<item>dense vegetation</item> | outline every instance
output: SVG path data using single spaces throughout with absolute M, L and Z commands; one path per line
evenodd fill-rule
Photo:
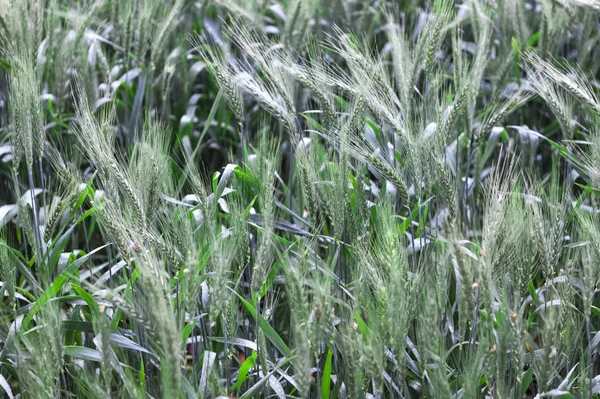
M 600 193 L 600 25 L 598 0 L 389 0 L 0 0 L 0 390 L 7 398 L 443 398 L 593 398 L 600 394 L 600 298 L 596 295 L 600 274 L 600 224 L 597 203 Z

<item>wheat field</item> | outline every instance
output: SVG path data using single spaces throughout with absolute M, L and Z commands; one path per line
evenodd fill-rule
M 600 1 L 589 0 L 0 0 L 0 383 L 5 398 L 195 398 L 445 399 L 600 398 L 600 214 Z

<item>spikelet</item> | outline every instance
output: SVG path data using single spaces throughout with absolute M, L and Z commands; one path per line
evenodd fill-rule
M 537 73 L 530 68 L 528 68 L 528 77 L 531 84 L 537 92 L 546 102 L 550 109 L 557 119 L 563 132 L 567 138 L 571 138 L 572 134 L 571 122 L 572 116 L 570 115 L 572 111 L 571 104 L 554 82 L 550 81 L 540 73 Z
M 113 244 L 124 259 L 127 260 L 129 259 L 130 249 L 129 241 L 125 236 L 121 228 L 115 221 L 113 218 L 113 211 L 106 212 L 106 210 L 101 210 L 98 214 L 100 224 L 106 229 L 106 233 L 111 240 Z
M 441 127 L 441 131 L 440 135 L 444 138 L 450 136 L 450 131 L 454 125 L 455 122 L 458 118 L 464 111 L 464 105 L 468 95 L 469 91 L 466 85 L 458 94 L 449 109 L 446 115 L 442 119 Z
M 365 100 L 359 96 L 355 103 L 354 108 L 349 124 L 350 127 L 362 132 L 364 125 Z
M 268 159 L 269 154 L 265 153 L 266 157 L 263 160 L 264 164 L 262 177 L 264 180 L 261 190 L 261 202 L 263 226 L 263 230 L 260 235 L 260 239 L 255 258 L 251 283 L 251 289 L 253 293 L 258 293 L 265 281 L 269 269 L 271 265 L 272 251 L 272 239 L 274 220 L 275 216 L 274 211 L 273 199 L 275 187 L 275 159 Z
M 375 169 L 376 169 L 386 178 L 390 180 L 399 191 L 400 199 L 403 205 L 408 207 L 410 204 L 410 199 L 408 189 L 403 179 L 385 163 L 383 162 L 377 157 L 373 155 L 367 155 L 367 161 L 371 163 Z
M 317 211 L 318 207 L 315 192 L 312 181 L 310 179 L 308 169 L 309 168 L 308 161 L 305 154 L 301 155 L 298 151 L 296 154 L 298 161 L 299 159 L 298 165 L 301 178 L 301 186 L 309 216 L 315 223 L 317 216 Z
M 133 217 L 136 225 L 141 227 L 145 225 L 145 218 L 143 217 L 142 206 L 138 196 L 135 190 L 128 180 L 118 164 L 114 162 L 110 164 L 110 172 L 116 183 L 120 189 L 124 194 L 133 206 Z
M 249 95 L 266 111 L 282 123 L 284 127 L 292 136 L 297 142 L 297 131 L 296 127 L 295 116 L 286 109 L 288 107 L 281 104 L 275 92 L 257 81 L 253 76 L 246 72 L 240 72 L 235 76 L 234 81 L 243 91 Z
M 435 12 L 431 18 L 436 22 L 428 22 L 431 28 L 426 31 L 426 36 L 428 41 L 427 50 L 425 57 L 425 73 L 429 73 L 431 70 L 431 65 L 433 61 L 434 54 L 439 47 L 443 38 L 443 31 L 449 23 L 452 16 L 452 2 L 441 0 L 434 3 Z
M 174 272 L 178 270 L 182 262 L 182 256 L 175 251 L 174 246 L 164 242 L 164 240 L 148 232 L 145 232 L 144 235 L 156 249 L 158 253 L 165 257 Z
M 160 199 L 159 184 L 150 184 L 147 189 L 145 209 L 146 209 L 146 224 L 150 226 L 152 225 L 157 214 L 160 203 Z M 158 165 L 154 156 L 150 155 L 151 159 L 151 169 L 152 177 L 151 182 L 156 181 L 160 181 L 161 176 L 158 167 Z
M 444 167 L 442 160 L 438 158 L 434 158 L 434 160 L 438 175 L 441 181 L 441 187 L 449 207 L 450 215 L 452 221 L 455 221 L 457 216 L 457 208 L 455 191 L 451 182 L 451 178 L 449 174 Z
M 72 209 L 76 202 L 77 198 L 77 191 L 73 190 L 67 193 L 65 197 L 59 200 L 58 204 L 53 209 L 53 211 L 47 219 L 44 226 L 44 239 L 46 243 L 49 243 L 58 226 L 62 217 L 67 209 Z
M 534 91 L 522 89 L 520 90 L 508 99 L 504 101 L 494 104 L 486 119 L 484 120 L 475 136 L 474 148 L 478 147 L 482 140 L 492 129 L 499 122 L 507 115 L 513 112 L 525 103 L 532 99 L 534 95 Z
M 307 305 L 308 301 L 305 295 L 305 291 L 303 283 L 303 278 L 301 268 L 302 264 L 295 266 L 289 258 L 290 262 L 286 262 L 287 267 L 286 274 L 286 293 L 291 312 L 294 341 L 297 350 L 296 354 L 297 360 L 294 365 L 300 392 L 303 394 L 307 393 L 310 388 L 311 360 L 311 355 L 307 332 L 307 323 L 308 319 L 307 312 Z M 306 257 L 310 255 L 307 250 L 299 261 L 303 263 L 306 262 Z
M 4 297 L 4 292 L 8 298 L 8 302 L 6 308 L 3 309 L 4 314 L 4 309 L 8 312 L 13 310 L 13 305 L 15 305 L 15 296 L 16 270 L 14 260 L 11 255 L 7 246 L 2 245 L 0 248 L 0 280 L 4 283 L 0 291 L 0 296 Z
M 295 91 L 291 81 L 284 72 L 285 66 L 292 63 L 291 57 L 287 51 L 276 52 L 272 51 L 272 45 L 265 36 L 260 35 L 243 25 L 235 25 L 228 27 L 228 33 L 238 48 L 245 52 L 258 63 L 260 70 L 264 75 L 266 79 L 262 84 L 263 91 L 270 91 L 270 96 L 274 98 L 281 98 L 285 106 L 285 113 L 294 115 L 296 111 L 294 104 Z M 233 65 L 237 68 L 237 72 L 241 72 L 238 65 Z
M 523 53 L 523 59 L 530 64 L 534 69 L 542 74 L 547 78 L 559 85 L 565 90 L 589 108 L 596 116 L 600 116 L 600 104 L 596 95 L 593 89 L 585 78 L 581 73 L 572 68 L 568 67 L 560 69 L 548 62 L 541 59 L 538 55 L 531 51 Z
M 467 323 L 472 319 L 474 307 L 474 288 L 472 267 L 469 261 L 462 253 L 459 244 L 455 243 L 451 251 L 451 258 L 456 275 L 456 278 L 460 285 L 460 291 L 458 295 L 460 330 L 461 337 L 467 329 Z
M 323 108 L 324 119 L 326 128 L 332 127 L 330 126 L 335 123 L 335 114 L 332 106 L 330 102 L 323 91 L 307 76 L 301 72 L 297 71 L 295 75 L 298 80 L 315 94 L 319 100 L 319 102 Z
M 222 55 L 216 53 L 209 46 L 205 37 L 199 36 L 195 36 L 190 40 L 196 49 L 201 55 L 205 61 L 209 70 L 213 76 L 215 81 L 224 94 L 227 104 L 234 113 L 239 125 L 243 125 L 243 102 L 242 93 L 239 87 L 233 84 L 233 73 L 230 66 L 227 64 Z

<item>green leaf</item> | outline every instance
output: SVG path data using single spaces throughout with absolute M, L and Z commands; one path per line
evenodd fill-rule
M 29 299 L 31 302 L 35 302 L 36 298 L 30 293 L 26 290 L 20 287 L 16 286 L 13 288 L 18 292 L 19 292 Z
M 228 164 L 225 168 L 215 189 L 214 184 L 214 179 L 213 182 L 213 187 L 215 195 L 215 202 L 219 199 L 224 191 L 230 178 L 236 169 L 240 169 L 238 165 L 234 164 Z
M 509 139 L 508 134 L 506 130 L 507 129 L 505 129 L 501 132 L 500 137 L 505 145 L 508 145 L 509 143 Z
M 252 208 L 258 196 L 255 196 L 249 204 L 245 209 L 242 215 L 242 219 L 245 220 L 247 219 L 250 214 Z
M 348 176 L 354 189 L 357 189 L 357 183 L 356 179 L 353 174 L 349 171 L 348 174 Z
M 107 244 L 95 249 L 88 254 L 76 260 L 69 265 L 53 282 L 42 294 L 38 299 L 33 307 L 23 320 L 21 330 L 27 330 L 31 321 L 37 312 L 56 295 L 71 278 L 83 263 L 85 263 L 92 255 L 108 246 L 110 244 Z
M 243 399 L 253 397 L 257 396 L 252 396 L 256 391 L 260 389 L 279 368 L 292 360 L 294 358 L 288 358 L 278 364 L 267 374 L 260 380 L 240 396 L 239 399 Z
M 50 265 L 56 265 L 60 258 L 60 256 L 64 251 L 69 241 L 68 239 L 75 227 L 85 220 L 88 217 L 95 213 L 95 208 L 92 208 L 87 211 L 70 227 L 57 239 L 53 240 L 53 241 L 49 247 L 53 250 L 46 255 L 50 257 Z M 74 207 L 70 214 L 69 219 L 72 217 L 75 211 L 79 207 Z M 85 199 L 82 193 L 78 200 L 78 204 L 80 200 L 82 203 Z
M 237 179 L 245 185 L 249 186 L 250 189 L 258 190 L 260 186 L 260 181 L 252 173 L 249 167 L 247 165 L 245 171 L 240 168 L 235 169 L 234 173 L 235 173 Z
M 511 125 L 506 127 L 515 129 L 519 131 L 525 131 L 530 134 L 532 134 L 550 143 L 559 153 L 563 157 L 568 160 L 569 152 L 567 148 L 552 140 L 536 131 L 519 126 Z
M 528 42 L 529 46 L 530 47 L 534 47 L 538 41 L 541 33 L 541 31 L 538 31 L 535 33 L 530 37 Z
M 199 138 L 198 143 L 193 153 L 192 159 L 194 159 L 196 154 L 200 147 L 200 143 L 203 143 L 203 139 L 211 125 L 215 117 L 216 113 L 219 108 L 219 105 L 222 98 L 222 94 L 220 90 L 219 90 L 208 115 L 204 123 L 204 126 Z
M 382 140 L 383 133 L 382 132 L 380 128 L 376 125 L 369 119 L 366 119 L 366 124 L 372 128 L 376 136 L 377 140 Z
M 232 385 L 229 391 L 232 392 L 240 389 L 241 385 L 248 379 L 248 373 L 251 368 L 256 364 L 257 355 L 257 351 L 252 351 L 252 355 L 245 360 L 240 367 L 236 383 Z
M 341 386 L 344 380 L 344 378 L 343 369 L 337 376 L 336 382 L 333 388 L 332 392 L 331 399 L 338 399 L 339 391 L 340 393 Z
M 399 236 L 403 236 L 408 229 L 409 229 L 411 221 L 411 217 L 406 217 L 404 221 L 400 224 L 398 228 L 398 232 Z M 412 220 L 414 221 L 418 220 L 419 212 L 419 206 L 420 205 L 416 204 L 413 209 L 411 213 L 412 213 Z
M 94 188 L 92 187 L 91 182 L 92 178 L 86 185 L 85 189 L 83 189 L 78 198 L 75 205 L 71 210 L 71 216 L 79 209 L 88 198 L 92 200 L 93 200 L 95 192 Z
M 212 180 L 212 190 L 214 194 L 216 192 L 219 180 L 220 172 L 216 171 L 213 175 Z
M 596 195 L 600 195 L 600 190 L 589 186 L 577 183 L 574 183 L 578 186 L 586 191 L 586 192 L 591 193 Z
M 102 362 L 102 357 L 101 353 L 97 350 L 85 347 L 79 346 L 64 346 L 63 351 L 65 355 L 91 361 Z
M 321 387 L 321 399 L 330 399 L 330 393 L 331 371 L 332 356 L 332 352 L 329 348 L 324 369 Z
M 183 328 L 182 333 L 182 344 L 184 345 L 186 344 L 188 339 L 191 334 L 193 328 L 195 328 L 196 324 L 196 319 L 192 320 Z
M 110 333 L 108 336 L 111 344 L 112 344 L 118 347 L 135 351 L 146 353 L 158 359 L 157 355 L 151 351 L 143 347 L 120 333 Z M 65 320 L 60 324 L 67 330 L 83 332 L 91 334 L 95 333 L 93 325 L 88 322 L 73 320 Z
M 135 351 L 146 353 L 152 356 L 156 359 L 160 358 L 152 351 L 147 349 L 123 335 L 119 333 L 120 334 L 114 333 L 109 334 L 109 339 L 112 344 L 118 347 Z
M 308 122 L 308 125 L 309 129 L 318 131 L 323 130 L 323 129 L 322 125 L 312 118 L 305 113 L 301 113 L 300 115 Z
M 518 44 L 515 38 L 513 36 L 512 41 L 512 43 L 514 51 L 514 72 L 518 83 L 520 84 L 520 68 L 519 64 L 520 58 L 520 52 Z
M 347 103 L 344 98 L 341 97 L 337 95 L 334 96 L 335 101 L 339 104 L 342 109 L 346 109 L 347 107 Z
M 528 287 L 528 291 L 532 298 L 536 306 L 540 306 L 539 305 L 541 302 L 537 294 L 536 290 L 532 281 L 529 281 Z
M 522 394 L 525 395 L 525 394 L 528 389 L 530 384 L 531 384 L 533 377 L 533 368 L 531 367 L 523 374 L 522 381 Z
M 289 358 L 292 358 L 293 356 L 292 352 L 282 339 L 277 333 L 261 315 L 257 313 L 256 308 L 248 302 L 236 292 L 233 289 L 232 291 L 242 302 L 248 311 L 253 317 L 259 321 L 259 326 L 265 335 L 281 353 L 285 355 Z
M 141 362 L 140 365 L 139 383 L 140 389 L 141 387 L 144 391 L 146 388 L 146 380 L 145 373 L 144 362 Z
M 84 300 L 92 312 L 95 317 L 99 314 L 99 307 L 97 303 L 93 297 L 82 288 L 76 284 L 71 283 L 71 286 L 75 291 L 81 298 L 83 300 Z
M 11 70 L 11 65 L 5 60 L 1 58 L 0 59 L 0 67 L 4 69 L 8 72 L 12 71 Z
M 271 267 L 267 275 L 267 277 L 265 283 L 264 283 L 260 292 L 259 297 L 262 298 L 266 295 L 277 276 L 281 266 L 281 262 L 277 262 L 276 264 Z
M 359 330 L 360 331 L 363 338 L 365 341 L 370 335 L 370 330 L 366 323 L 365 322 L 361 317 L 360 315 L 356 314 L 355 313 L 354 317 Z

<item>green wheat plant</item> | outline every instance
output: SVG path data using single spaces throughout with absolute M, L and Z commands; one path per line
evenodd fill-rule
M 488 1 L 266 0 L 0 0 L 0 392 L 6 398 L 279 398 L 361 399 L 408 398 L 455 399 L 600 398 L 600 225 L 598 203 L 600 197 L 599 4 L 593 0 Z

